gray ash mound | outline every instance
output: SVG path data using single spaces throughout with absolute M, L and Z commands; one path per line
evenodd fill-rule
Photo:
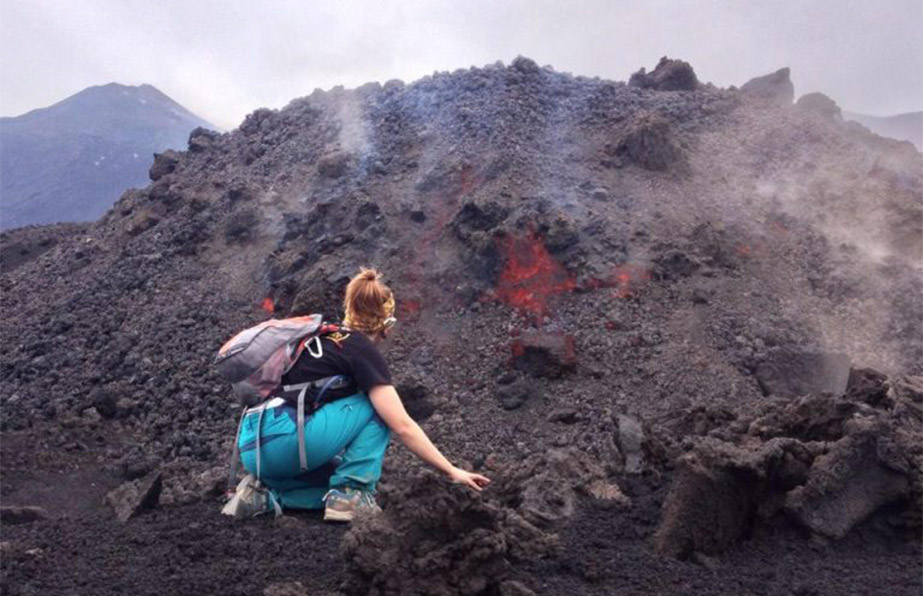
M 43 245 L 44 253 L 3 266 L 2 418 L 5 504 L 45 506 L 49 519 L 11 526 L 2 570 L 22 593 L 63 591 L 95 561 L 112 565 L 148 554 L 158 561 L 144 572 L 178 585 L 204 567 L 223 569 L 242 559 L 225 547 L 201 549 L 182 570 L 158 556 L 148 537 L 179 519 L 200 524 L 217 544 L 240 543 L 242 530 L 218 516 L 216 503 L 237 409 L 209 364 L 219 344 L 236 331 L 270 316 L 319 310 L 335 318 L 344 284 L 360 263 L 382 268 L 396 293 L 401 330 L 385 350 L 409 409 L 449 458 L 488 471 L 495 484 L 476 497 L 420 472 L 406 449 L 391 447 L 382 486 L 386 515 L 357 524 L 343 539 L 339 568 L 324 557 L 303 560 L 277 580 L 264 572 L 238 578 L 240 593 L 350 592 L 462 594 L 747 592 L 774 581 L 771 593 L 858 593 L 885 582 L 895 594 L 920 592 L 920 406 L 923 215 L 921 156 L 910 144 L 883 139 L 821 111 L 797 108 L 760 81 L 760 94 L 699 84 L 688 63 L 666 60 L 626 84 L 560 74 L 521 58 L 511 64 L 313 94 L 278 111 L 257 110 L 230 134 L 193 131 L 187 151 L 160 154 L 151 168 L 152 185 L 126 193 L 103 219 L 66 236 L 39 228 L 16 230 L 15 246 Z M 285 551 L 292 536 L 261 520 L 245 533 L 265 546 L 253 564 Z M 63 503 L 42 489 L 50 474 L 67 491 L 87 475 L 100 495 L 80 484 L 81 501 Z M 113 500 L 137 530 L 112 532 L 102 496 L 123 482 Z M 85 520 L 36 547 L 41 526 L 62 515 Z M 54 552 L 93 540 L 93 555 L 64 566 Z M 293 518 L 326 545 L 332 535 L 308 515 Z M 117 592 L 118 583 L 102 578 L 96 593 Z

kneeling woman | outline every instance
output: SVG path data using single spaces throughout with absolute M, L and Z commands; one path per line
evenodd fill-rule
M 380 281 L 378 271 L 364 269 L 348 283 L 344 304 L 344 332 L 321 337 L 319 349 L 306 350 L 283 378 L 283 385 L 295 385 L 341 375 L 350 380 L 345 386 L 326 390 L 322 405 L 304 422 L 304 443 L 307 472 L 301 472 L 296 407 L 288 401 L 278 400 L 264 404 L 262 415 L 255 411 L 244 416 L 238 440 L 243 466 L 272 491 L 273 497 L 284 507 L 307 509 L 325 509 L 324 520 L 349 521 L 359 509 L 378 510 L 374 497 L 375 487 L 381 475 L 382 463 L 391 433 L 395 434 L 413 453 L 451 479 L 479 491 L 490 482 L 486 477 L 455 467 L 441 453 L 406 411 L 393 385 L 387 364 L 375 346 L 391 331 L 395 302 L 391 290 Z

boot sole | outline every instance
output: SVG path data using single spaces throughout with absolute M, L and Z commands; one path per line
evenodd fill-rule
M 324 521 L 345 522 L 351 522 L 353 519 L 355 514 L 352 512 L 341 512 L 330 509 L 326 509 L 324 516 Z

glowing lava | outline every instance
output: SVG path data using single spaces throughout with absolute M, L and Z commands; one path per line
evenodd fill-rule
M 586 280 L 583 284 L 583 288 L 587 290 L 594 290 L 602 288 L 613 288 L 614 297 L 623 299 L 632 297 L 641 286 L 652 279 L 652 272 L 642 265 L 628 263 L 615 266 L 610 274 L 603 279 L 593 278 Z
M 267 297 L 263 299 L 261 304 L 261 308 L 265 311 L 270 314 L 274 314 L 274 303 L 271 297 Z
M 642 266 L 633 264 L 623 264 L 625 265 L 616 266 L 613 274 L 614 288 L 615 288 L 614 295 L 617 298 L 628 298 L 632 296 L 639 286 L 648 281 L 652 278 L 651 272 Z
M 573 290 L 576 286 L 575 278 L 566 271 L 548 252 L 542 240 L 534 232 L 524 236 L 515 237 L 511 236 L 502 239 L 501 249 L 505 257 L 506 265 L 499 278 L 496 289 L 496 295 L 502 301 L 516 308 L 539 315 L 545 314 L 549 297 L 556 294 Z
M 397 304 L 395 317 L 399 320 L 414 320 L 418 317 L 422 307 L 422 301 L 415 298 L 403 298 L 396 300 Z

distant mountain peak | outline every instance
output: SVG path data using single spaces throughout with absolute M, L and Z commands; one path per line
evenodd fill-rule
M 86 88 L 50 106 L 33 110 L 20 116 L 2 119 L 0 130 L 0 194 L 3 210 L 0 228 L 65 221 L 91 221 L 103 214 L 127 188 L 145 185 L 153 153 L 172 148 L 185 148 L 189 132 L 197 127 L 214 128 L 210 123 L 197 116 L 149 83 L 132 86 L 112 82 Z

